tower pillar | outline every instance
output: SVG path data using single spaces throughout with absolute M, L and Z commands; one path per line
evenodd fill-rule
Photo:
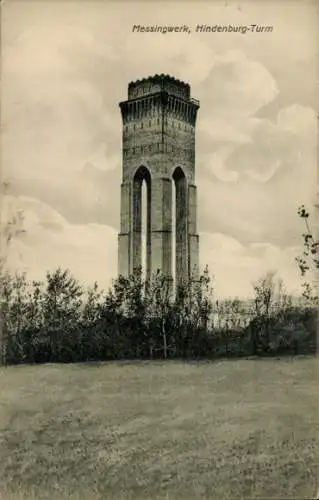
M 126 276 L 130 275 L 131 259 L 131 182 L 123 182 L 121 185 L 121 202 L 120 225 L 120 232 L 118 236 L 118 268 L 119 274 Z
M 172 273 L 172 184 L 170 178 L 158 178 L 152 181 L 151 208 L 151 242 L 152 256 L 151 273 L 155 273 L 159 270 L 168 277 L 171 277 Z
M 199 236 L 197 233 L 197 187 L 194 185 L 189 185 L 188 188 L 188 263 L 189 273 L 191 277 L 195 280 L 199 279 Z

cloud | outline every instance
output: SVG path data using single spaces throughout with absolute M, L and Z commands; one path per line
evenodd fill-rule
M 215 296 L 219 298 L 225 298 L 231 296 L 237 296 L 243 298 L 252 296 L 252 283 L 269 271 L 277 272 L 276 277 L 283 279 L 287 291 L 291 293 L 299 293 L 301 290 L 301 280 L 296 263 L 294 259 L 300 253 L 300 247 L 287 247 L 283 249 L 268 243 L 253 244 L 245 246 L 241 244 L 234 238 L 228 235 L 219 233 L 210 234 L 208 233 L 201 233 L 200 238 L 200 260 L 202 266 L 208 264 L 210 271 L 215 277 Z
M 224 146 L 233 146 L 233 152 L 240 145 L 249 145 L 252 141 L 252 135 L 259 122 L 254 116 L 257 112 L 276 98 L 278 94 L 276 82 L 270 72 L 260 63 L 248 58 L 241 50 L 231 50 L 215 57 L 210 73 L 199 89 L 202 105 L 199 112 L 198 125 L 198 133 L 200 144 L 200 158 L 202 149 L 204 154 L 213 151 L 214 157 L 219 155 L 224 156 Z M 219 167 L 217 175 L 220 179 L 219 174 L 225 178 Z M 234 181 L 234 173 L 229 180 Z
M 316 138 L 316 121 L 317 119 L 315 111 L 311 108 L 302 106 L 299 104 L 295 104 L 283 109 L 279 112 L 277 120 L 277 124 L 279 129 L 285 130 L 297 135 L 297 136 L 308 144 L 309 142 L 313 145 Z
M 303 230 L 297 215 L 297 207 L 301 204 L 306 204 L 310 209 L 315 200 L 318 183 L 317 174 L 316 115 L 313 109 L 294 104 L 279 111 L 275 123 L 267 119 L 256 119 L 249 143 L 221 145 L 214 150 L 213 145 L 210 153 L 200 156 L 198 163 L 197 176 L 199 195 L 199 220 L 201 229 L 210 232 L 220 232 L 232 235 L 242 242 L 249 243 L 267 241 L 281 247 L 291 244 L 298 244 Z
M 3 201 L 3 205 L 11 206 L 10 210 L 22 210 L 24 219 L 23 225 L 25 233 L 14 238 L 11 243 L 8 254 L 8 265 L 11 270 L 25 271 L 31 279 L 44 279 L 46 271 L 52 271 L 59 267 L 70 269 L 77 279 L 90 286 L 96 279 L 101 286 L 106 288 L 110 285 L 117 266 L 117 232 L 109 226 L 97 224 L 70 224 L 53 208 L 38 200 L 26 197 L 18 197 L 6 196 Z
M 225 164 L 227 159 L 234 151 L 234 147 L 228 146 L 221 146 L 217 151 L 211 154 L 201 154 L 197 163 L 197 167 L 201 170 L 201 175 L 205 174 L 212 178 L 212 174 L 221 181 L 228 182 L 236 182 L 239 178 L 239 174 L 237 171 L 225 168 Z
M 268 242 L 281 247 L 289 245 L 299 245 L 303 231 L 303 227 L 297 213 L 298 206 L 303 203 L 310 207 L 311 199 L 309 186 L 303 186 L 300 172 L 291 170 L 291 180 L 284 175 L 273 183 L 263 183 L 249 178 L 241 179 L 236 182 L 225 182 L 207 178 L 207 176 L 198 176 L 198 218 L 200 231 L 211 232 L 209 233 L 219 232 L 231 235 L 242 243 L 247 244 L 262 242 Z
M 2 62 L 3 77 L 2 90 L 2 119 L 4 124 L 3 145 L 3 164 L 11 176 L 30 178 L 50 178 L 79 170 L 91 157 L 99 156 L 103 163 L 103 169 L 107 170 L 110 161 L 101 158 L 101 150 L 112 156 L 120 143 L 120 115 L 117 108 L 105 102 L 110 78 L 106 69 L 99 79 L 99 68 L 109 68 L 114 60 L 115 48 L 95 39 L 94 34 L 81 25 L 74 26 L 57 20 L 53 17 L 44 17 L 42 23 L 26 26 L 11 44 L 5 46 Z M 95 61 L 92 69 L 87 70 L 87 61 Z M 102 86 L 102 76 L 106 77 Z M 24 167 L 27 158 L 28 168 Z
M 209 93 L 209 103 L 214 111 L 214 115 L 220 117 L 224 121 L 234 118 L 237 119 L 253 115 L 261 108 L 276 98 L 278 94 L 278 89 L 275 80 L 271 74 L 260 62 L 250 59 L 241 50 L 231 50 L 215 58 L 213 66 L 208 77 L 205 82 L 206 93 Z
M 291 168 L 300 170 L 299 176 L 303 178 L 305 174 L 305 169 L 310 176 L 305 180 L 312 183 L 311 170 L 313 175 L 316 170 L 316 114 L 314 110 L 297 105 L 293 105 L 278 112 L 276 124 L 264 119 L 257 120 L 251 137 L 251 141 L 244 144 L 239 145 L 225 163 L 225 167 L 235 169 L 241 174 L 265 182 L 271 179 L 278 170 Z
M 72 173 L 66 173 L 62 176 L 58 175 L 54 176 L 49 183 L 46 178 L 28 179 L 20 178 L 11 182 L 10 187 L 10 194 L 17 196 L 22 195 L 37 199 L 54 207 L 70 223 L 82 224 L 95 222 L 108 225 L 117 228 L 119 227 L 120 207 L 120 193 L 121 173 L 119 165 L 114 164 L 112 169 L 107 171 L 97 168 L 88 161 L 80 171 Z

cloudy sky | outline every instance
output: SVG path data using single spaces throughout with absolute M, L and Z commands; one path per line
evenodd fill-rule
M 318 14 L 314 2 L 301 1 L 253 2 L 150 2 L 116 1 L 41 2 L 6 0 L 2 9 L 2 86 L 1 90 L 2 118 L 1 160 L 3 178 L 10 183 L 9 193 L 3 199 L 2 214 L 23 209 L 25 233 L 13 241 L 8 255 L 10 267 L 27 271 L 31 277 L 42 278 L 46 270 L 61 266 L 70 268 L 78 278 L 88 283 L 97 279 L 103 288 L 108 286 L 117 269 L 117 234 L 119 226 L 121 167 L 121 121 L 118 102 L 126 98 L 128 82 L 157 73 L 168 73 L 191 84 L 192 94 L 201 101 L 197 130 L 196 172 L 198 189 L 198 223 L 200 235 L 200 259 L 203 266 L 207 263 L 216 280 L 217 296 L 250 295 L 252 281 L 268 270 L 278 271 L 290 292 L 298 291 L 300 279 L 294 259 L 300 249 L 303 227 L 295 212 L 299 203 L 311 204 L 316 188 L 317 145 L 316 92 L 318 29 Z M 256 24 L 274 27 L 271 33 L 195 33 L 196 24 L 247 25 Z M 191 34 L 132 33 L 132 24 L 155 25 L 188 25 L 193 30 Z

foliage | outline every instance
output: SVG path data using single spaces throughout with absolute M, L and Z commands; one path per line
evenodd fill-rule
M 3 181 L 1 184 L 1 191 L 0 230 L 0 365 L 7 365 L 7 352 L 10 339 L 12 315 L 17 314 L 22 314 L 23 307 L 21 303 L 20 306 L 15 305 L 12 310 L 10 309 L 11 297 L 14 292 L 17 292 L 21 300 L 22 297 L 21 290 L 25 285 L 25 279 L 16 276 L 12 277 L 7 268 L 7 259 L 10 246 L 13 239 L 24 233 L 23 222 L 23 214 L 21 210 L 17 210 L 13 207 L 2 204 L 4 197 L 8 194 L 9 186 L 9 182 Z M 16 339 L 20 336 L 17 334 Z
M 319 304 L 318 286 L 318 282 L 315 277 L 317 276 L 319 267 L 319 240 L 315 237 L 309 221 L 310 215 L 303 204 L 298 208 L 298 215 L 304 222 L 306 231 L 302 234 L 303 240 L 303 251 L 301 255 L 296 257 L 296 260 L 303 278 L 310 275 L 310 280 L 304 282 L 303 286 L 304 290 L 303 294 L 306 299 L 315 304 Z M 315 208 L 319 208 L 317 204 Z
M 175 294 L 172 281 L 159 272 L 145 282 L 139 269 L 130 277 L 119 276 L 106 293 L 99 289 L 96 283 L 86 291 L 69 271 L 59 269 L 51 273 L 47 273 L 45 283 L 29 282 L 25 275 L 2 274 L 2 320 L 6 341 L 6 359 L 9 363 L 71 362 L 123 359 L 185 358 L 190 359 L 259 355 L 294 354 L 315 352 L 316 338 L 315 309 L 307 304 L 293 305 L 291 297 L 286 294 L 282 283 L 271 273 L 262 277 L 253 284 L 255 296 L 252 305 L 248 307 L 238 299 L 219 301 L 214 306 L 212 285 L 208 269 L 204 270 L 198 281 L 192 280 L 179 283 Z

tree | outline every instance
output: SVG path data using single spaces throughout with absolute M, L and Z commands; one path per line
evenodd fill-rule
M 269 317 L 275 294 L 275 282 L 274 278 L 275 274 L 274 272 L 268 272 L 253 283 L 253 287 L 255 294 L 254 300 L 255 312 L 257 316 L 264 316 Z
M 251 337 L 251 347 L 253 355 L 260 355 L 268 353 L 275 353 L 281 351 L 286 352 L 293 347 L 294 352 L 297 353 L 299 344 L 304 343 L 303 338 L 308 337 L 307 329 L 302 324 L 308 313 L 300 306 L 293 305 L 292 297 L 286 291 L 283 282 L 280 278 L 275 279 L 275 273 L 269 272 L 254 283 L 255 294 L 254 305 L 254 316 L 248 327 Z
M 23 212 L 7 204 L 4 206 L 4 198 L 8 193 L 9 187 L 9 183 L 5 181 L 1 183 L 1 199 L 0 222 L 0 365 L 7 365 L 7 350 L 9 339 L 10 329 L 7 324 L 9 320 L 7 316 L 10 308 L 8 301 L 11 296 L 11 291 L 12 282 L 7 267 L 7 261 L 10 245 L 13 239 L 14 238 L 24 233 L 25 231 L 23 227 Z
M 27 290 L 28 286 L 25 274 L 20 274 L 16 273 L 14 276 L 10 276 L 4 288 L 4 296 L 6 303 L 6 310 L 4 327 L 7 332 L 7 353 L 8 361 L 13 362 L 18 362 L 25 361 L 26 357 L 25 349 L 24 334 L 27 324 L 27 319 L 28 297 Z
M 148 349 L 148 332 L 146 327 L 147 309 L 147 293 L 146 284 L 143 278 L 142 269 L 138 268 L 135 272 L 128 277 L 120 276 L 115 280 L 106 297 L 102 307 L 103 311 L 101 316 L 102 320 L 112 331 L 114 349 L 118 356 L 123 357 L 141 357 L 145 356 Z
M 302 276 L 303 277 L 310 274 L 311 276 L 310 280 L 303 283 L 304 290 L 303 295 L 306 299 L 315 304 L 319 304 L 318 280 L 313 278 L 318 273 L 319 265 L 319 242 L 318 238 L 314 236 L 309 220 L 310 216 L 304 205 L 301 205 L 298 210 L 299 217 L 304 221 L 306 231 L 302 234 L 303 240 L 303 250 L 301 255 L 296 257 L 296 260 Z M 317 204 L 315 208 L 319 207 Z
M 103 293 L 98 287 L 96 281 L 86 292 L 83 301 L 80 322 L 80 339 L 79 337 L 80 351 L 79 355 L 81 361 L 86 361 L 86 360 L 103 358 L 103 352 L 105 345 L 103 334 L 104 333 L 101 327 L 101 320 Z
M 260 351 L 264 352 L 268 350 L 270 338 L 270 316 L 273 309 L 276 290 L 275 273 L 270 271 L 254 282 L 253 287 L 255 295 L 254 300 L 255 318 L 250 322 L 252 349 L 252 354 L 256 355 L 260 353 Z
M 245 306 L 245 303 L 238 298 L 231 298 L 220 301 L 216 301 L 217 325 L 220 330 L 223 326 L 235 330 L 241 328 L 247 314 Z
M 172 311 L 172 327 L 174 331 L 175 342 L 180 355 L 189 357 L 198 356 L 203 352 L 203 343 L 207 340 L 212 313 L 212 290 L 211 279 L 207 265 L 198 279 L 191 278 L 180 281 L 178 285 Z
M 2 269 L 1 276 L 0 275 L 1 283 L 0 295 L 1 299 L 1 328 L 0 332 L 1 336 L 1 366 L 6 366 L 8 361 L 8 347 L 10 336 L 12 331 L 11 316 L 12 299 L 14 286 L 12 276 L 7 272 Z
M 154 351 L 162 351 L 164 359 L 167 359 L 169 350 L 175 351 L 176 349 L 174 342 L 170 343 L 169 330 L 168 324 L 170 313 L 172 309 L 173 293 L 172 280 L 159 271 L 151 277 L 150 283 L 146 285 L 147 324 L 149 332 L 149 349 L 151 359 Z M 162 342 L 158 342 L 159 338 L 161 338 Z
M 43 299 L 43 318 L 42 341 L 44 341 L 48 350 L 49 361 L 72 361 L 76 355 L 79 344 L 79 325 L 81 316 L 83 291 L 80 285 L 77 281 L 71 274 L 69 270 L 63 270 L 59 268 L 52 273 L 48 272 L 46 276 L 46 288 Z
M 209 321 L 210 321 L 213 308 L 212 301 L 213 288 L 212 287 L 208 266 L 206 265 L 198 280 L 190 280 L 188 283 L 188 293 L 190 305 L 191 317 L 193 327 L 203 329 L 207 334 Z
M 125 315 L 128 321 L 127 323 L 130 333 L 130 344 L 131 344 L 134 357 L 141 357 L 145 356 L 145 351 L 147 350 L 148 338 L 148 334 L 146 326 L 147 306 L 147 285 L 143 277 L 142 268 L 138 267 L 128 280 L 125 296 Z
M 44 326 L 43 310 L 44 296 L 44 283 L 37 281 L 32 281 L 32 283 L 28 283 L 26 293 L 27 291 L 25 311 L 25 325 L 22 336 L 24 361 L 31 362 L 39 362 L 46 361 L 47 352 L 46 351 L 45 344 L 43 345 L 41 333 Z

